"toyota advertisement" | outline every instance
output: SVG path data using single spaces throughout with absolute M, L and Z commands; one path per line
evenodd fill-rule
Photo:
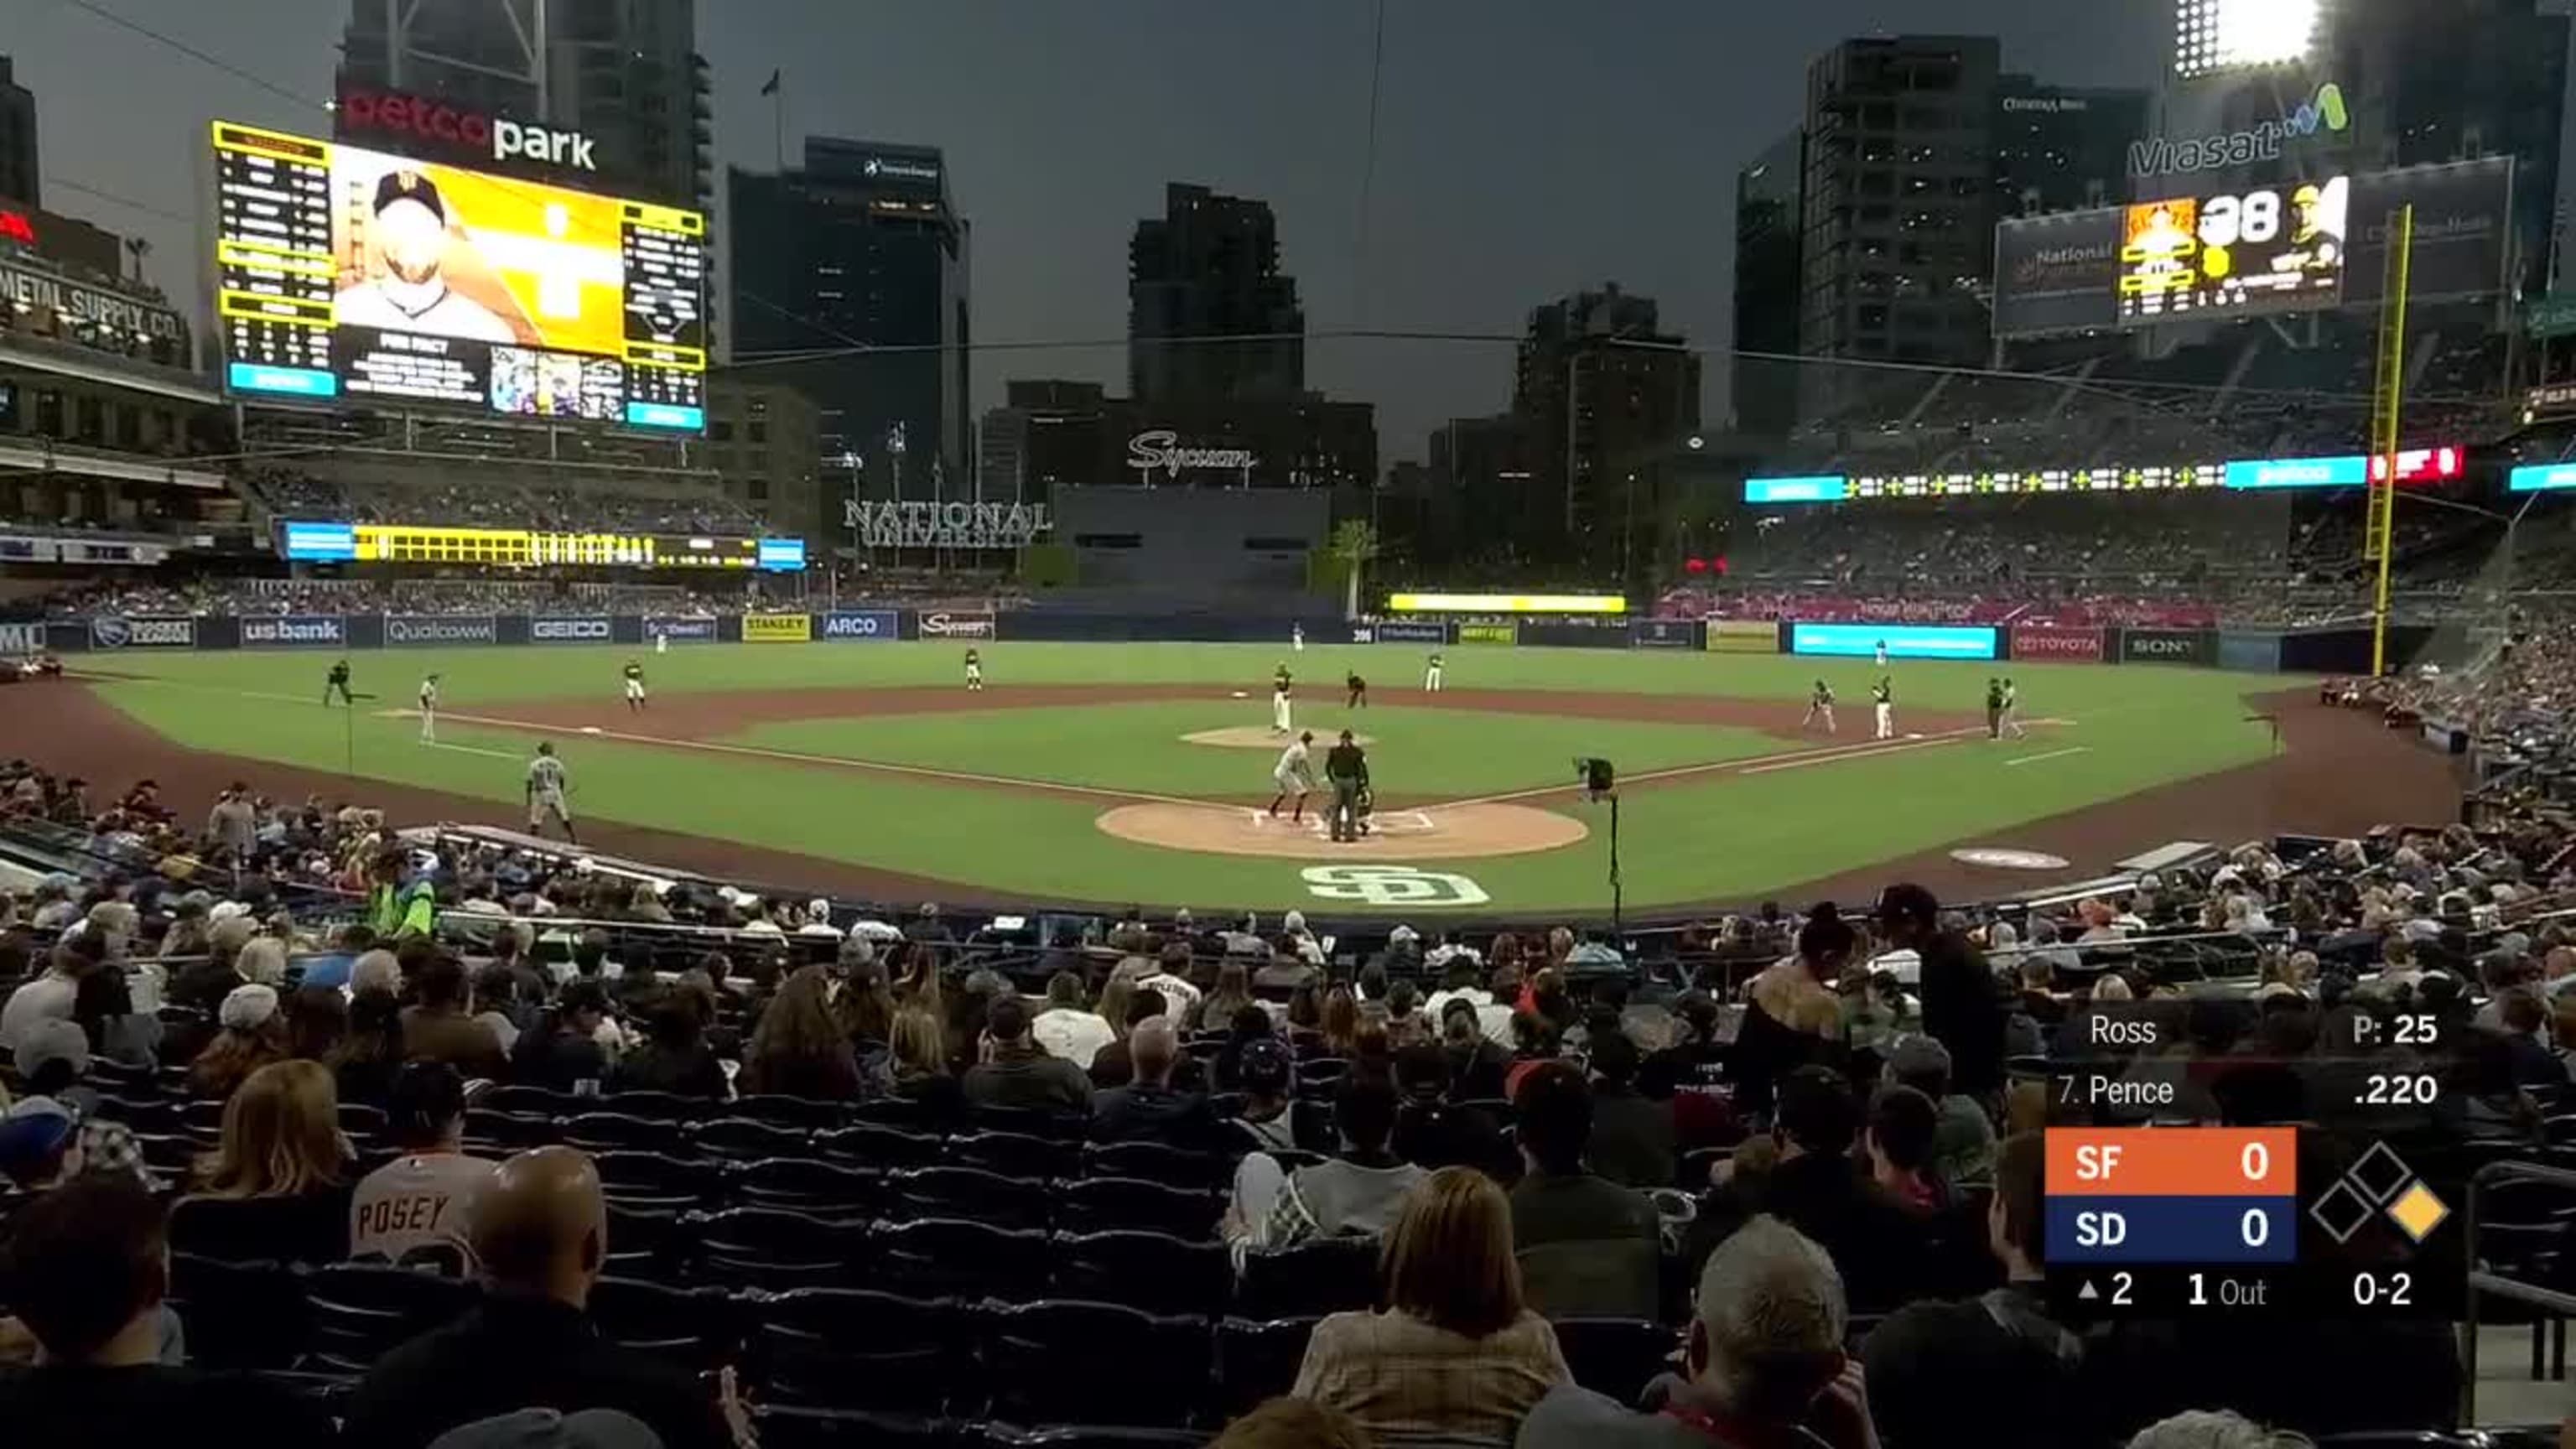
M 2009 634 L 2012 659 L 2031 661 L 2100 662 L 2106 657 L 2103 630 L 2043 625 L 2014 625 Z

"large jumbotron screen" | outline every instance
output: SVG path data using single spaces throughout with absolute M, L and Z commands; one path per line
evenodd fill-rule
M 219 121 L 213 129 L 218 227 L 215 258 L 227 389 L 238 397 L 467 410 L 487 415 L 693 432 L 704 429 L 705 227 L 703 215 Z

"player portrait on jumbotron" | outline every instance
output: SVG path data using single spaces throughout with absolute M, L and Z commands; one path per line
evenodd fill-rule
M 2274 260 L 2275 270 L 2300 272 L 2306 285 L 2327 284 L 2339 275 L 2345 260 L 2349 179 L 2338 176 L 2321 183 L 2309 182 L 2298 185 L 2289 196 L 2292 216 L 2287 247 Z
M 334 301 L 337 324 L 506 344 L 521 341 L 520 334 L 495 307 L 516 308 L 495 278 L 477 272 L 475 249 L 463 236 L 463 221 L 437 183 L 424 171 L 396 169 L 377 175 L 365 198 L 341 196 L 342 223 L 353 225 L 349 243 L 339 246 L 339 288 Z
M 2128 206 L 2125 217 L 2121 286 L 2122 293 L 2146 299 L 2172 292 L 2187 292 L 2193 287 L 2197 269 L 2193 259 L 2197 246 L 2197 204 L 2188 197 Z

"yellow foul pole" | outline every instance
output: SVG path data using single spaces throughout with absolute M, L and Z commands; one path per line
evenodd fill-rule
M 2405 351 L 2405 319 L 2410 278 L 2414 205 L 2407 203 L 2392 214 L 2374 383 L 2371 466 L 2364 538 L 2366 560 L 2376 563 L 2371 670 L 2375 676 L 2387 673 L 2386 649 L 2393 566 L 2393 519 L 2396 494 Z

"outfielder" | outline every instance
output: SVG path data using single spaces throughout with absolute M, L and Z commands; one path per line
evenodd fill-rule
M 669 634 L 667 629 L 655 629 L 655 651 L 657 655 L 667 654 L 669 645 Z
M 1283 751 L 1274 769 L 1274 781 L 1277 792 L 1267 814 L 1275 818 L 1281 805 L 1293 800 L 1292 823 L 1301 823 L 1303 805 L 1316 786 L 1310 754 L 1312 732 L 1303 732 Z
M 1875 662 L 1878 667 L 1885 668 L 1889 661 L 1888 645 L 1884 639 L 1879 639 L 1875 646 Z
M 1272 722 L 1271 729 L 1274 734 L 1286 735 L 1292 732 L 1291 703 L 1291 674 L 1283 663 L 1275 672 L 1272 705 Z
M 345 657 L 336 661 L 328 671 L 321 701 L 327 706 L 331 704 L 335 691 L 343 705 L 354 706 L 354 697 L 351 691 L 351 666 Z
M 542 835 L 543 819 L 550 814 L 561 826 L 568 841 L 578 845 L 577 833 L 567 803 L 568 773 L 548 742 L 540 744 L 527 772 L 526 787 L 530 834 Z
M 1872 687 L 1875 721 L 1875 738 L 1879 740 L 1894 739 L 1891 684 L 1887 678 L 1881 677 Z
M 419 687 L 419 710 L 421 721 L 421 742 L 425 744 L 435 743 L 435 720 L 442 676 L 436 672 L 425 675 Z
M 1434 652 L 1429 657 L 1423 686 L 1426 692 L 1441 692 L 1443 688 L 1444 660 L 1442 654 Z
M 646 690 L 644 674 L 639 661 L 630 659 L 623 669 L 624 695 L 631 712 L 642 712 L 646 702 Z
M 1836 732 L 1833 691 L 1823 679 L 1817 679 L 1814 684 L 1809 705 L 1800 727 L 1803 732 L 1821 722 L 1824 732 L 1830 735 Z
M 1305 647 L 1305 637 L 1301 622 L 1292 624 L 1292 652 L 1302 652 Z
M 979 650 L 971 648 L 966 653 L 964 660 L 965 685 L 968 692 L 982 692 L 984 685 Z

